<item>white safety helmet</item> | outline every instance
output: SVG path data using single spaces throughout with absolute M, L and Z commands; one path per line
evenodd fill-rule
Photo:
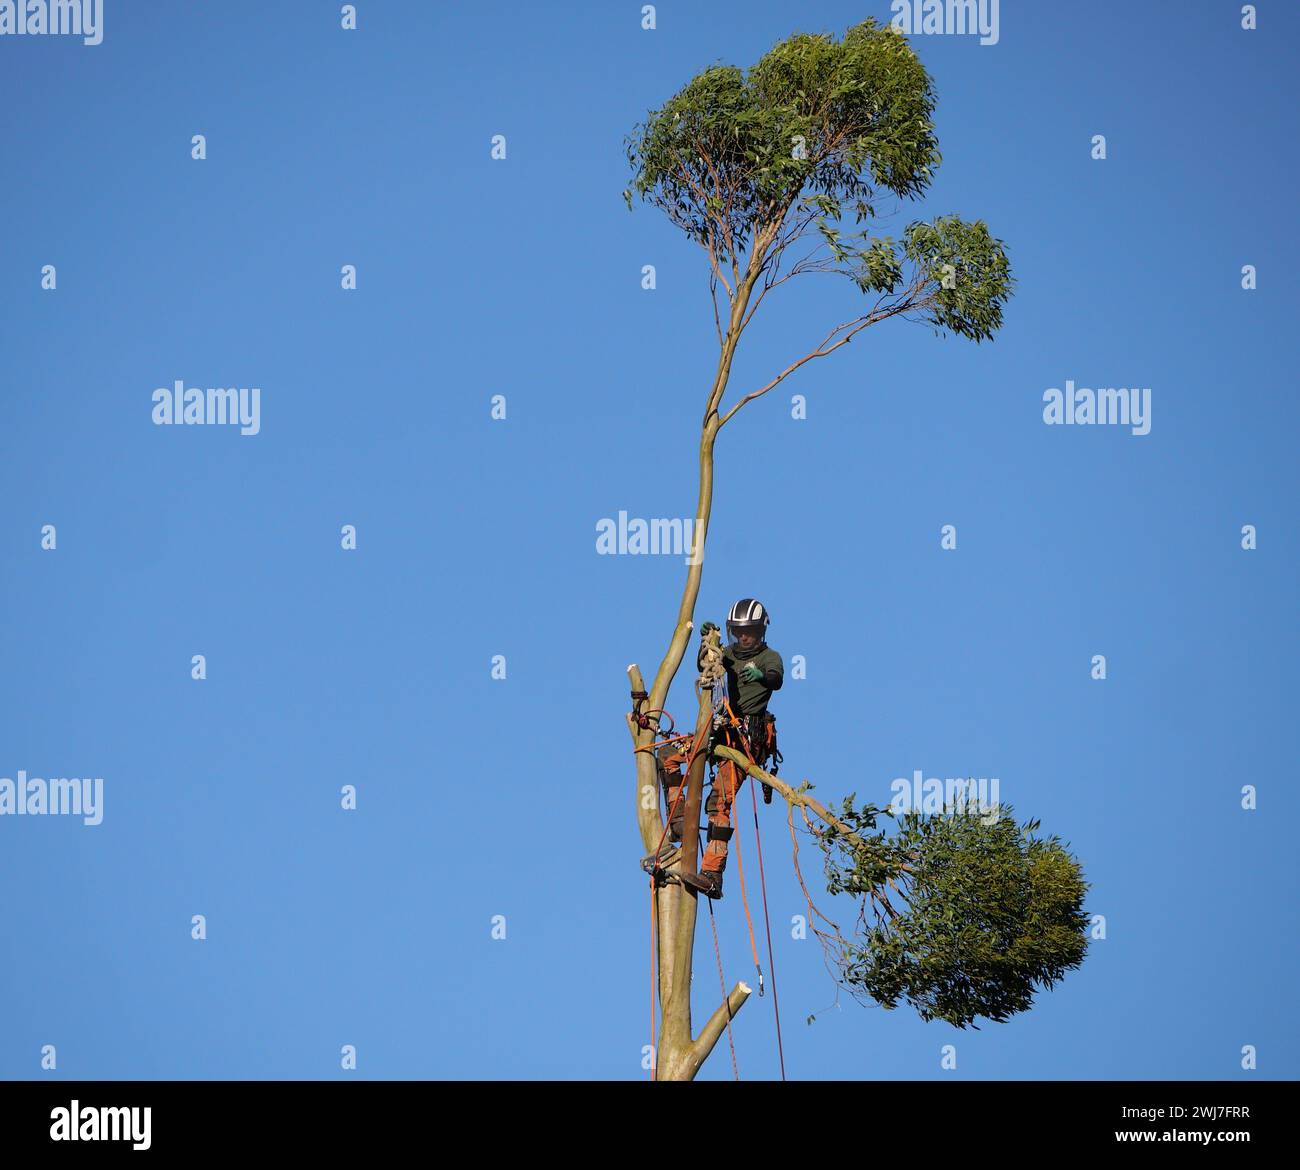
M 741 632 L 755 633 L 763 641 L 769 621 L 769 616 L 763 605 L 755 599 L 748 598 L 737 601 L 731 608 L 726 619 L 728 635 L 734 642 Z

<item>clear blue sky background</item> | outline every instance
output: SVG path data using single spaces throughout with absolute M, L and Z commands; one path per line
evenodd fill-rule
M 595 555 L 595 523 L 604 516 L 689 516 L 695 500 L 695 434 L 716 357 L 703 254 L 652 208 L 625 209 L 623 135 L 705 65 L 751 62 L 793 30 L 842 32 L 887 3 L 663 2 L 648 33 L 635 3 L 360 4 L 360 31 L 340 31 L 337 3 L 108 4 L 104 43 L 0 38 L 0 365 L 5 413 L 0 464 L 0 774 L 103 776 L 105 822 L 0 817 L 0 1076 L 639 1078 L 648 1029 L 648 921 L 627 734 L 625 664 L 658 662 L 681 591 L 680 558 Z M 794 1078 L 1230 1078 L 1298 1075 L 1296 1018 L 1296 306 L 1295 5 L 1263 2 L 1258 32 L 1242 32 L 1236 0 L 1065 5 L 1003 0 L 999 45 L 953 36 L 914 40 L 937 85 L 942 166 L 925 201 L 896 209 L 886 230 L 938 213 L 984 218 L 1009 248 L 1019 286 L 998 341 L 980 347 L 893 320 L 792 379 L 724 431 L 700 621 L 753 594 L 772 611 L 771 644 L 809 667 L 777 697 L 788 777 L 884 804 L 896 776 L 998 776 L 1003 798 L 1063 837 L 1083 860 L 1108 938 L 1030 1014 L 971 1033 L 847 1001 L 804 1025 L 835 998 L 816 943 L 789 937 L 800 900 L 779 804 L 762 812 L 789 1071 Z M 848 281 L 810 276 L 777 289 L 743 341 L 732 393 L 755 388 L 859 307 Z M 262 388 L 262 434 L 151 425 L 151 393 L 174 382 Z M 1041 393 L 1064 384 L 1152 387 L 1153 431 L 1044 426 Z M 776 1074 L 771 999 L 751 999 L 735 1028 L 742 1075 Z M 717 907 L 728 983 L 753 976 L 736 888 Z M 697 959 L 697 1017 L 716 1006 L 717 976 L 705 930 Z M 43 1044 L 58 1046 L 58 1073 L 39 1072 Z M 358 1046 L 358 1072 L 339 1071 L 341 1045 Z M 940 551 L 941 525 L 958 525 L 958 551 Z M 41 525 L 57 524 L 58 551 L 40 551 Z M 1259 266 L 1259 291 L 1241 290 L 1241 265 Z M 359 810 L 339 810 L 342 785 L 358 785 Z M 359 266 L 359 290 L 339 289 L 344 263 Z M 42 265 L 57 264 L 58 291 L 40 291 Z M 490 421 L 491 395 L 507 396 L 508 421 Z M 190 940 L 191 915 L 207 915 L 208 941 Z M 1091 655 L 1107 655 L 1109 679 L 1090 680 Z M 731 1076 L 724 1044 L 704 1075 Z M 344 523 L 358 526 L 358 551 L 339 549 Z M 507 135 L 507 161 L 489 159 L 491 135 Z M 794 392 L 808 396 L 808 420 L 789 418 Z M 1245 523 L 1258 525 L 1258 551 L 1239 548 Z M 1239 808 L 1244 784 L 1258 786 L 1258 811 Z M 685 675 L 669 706 L 689 710 Z

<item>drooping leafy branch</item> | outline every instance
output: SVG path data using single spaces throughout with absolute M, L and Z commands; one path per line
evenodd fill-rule
M 1078 864 L 1056 837 L 1036 837 L 1037 821 L 1018 826 L 1009 807 L 990 814 L 968 809 L 934 814 L 907 812 L 897 819 L 896 830 L 875 839 L 884 860 L 845 845 L 832 826 L 823 839 L 829 892 L 857 895 L 884 907 L 863 937 L 846 943 L 840 955 L 844 983 L 890 1009 L 905 1001 L 925 1020 L 942 1019 L 958 1027 L 972 1026 L 979 1017 L 1000 1022 L 1031 1007 L 1036 989 L 1051 989 L 1068 971 L 1081 965 L 1086 952 L 1088 919 L 1082 904 L 1087 887 Z M 896 884 L 900 905 L 896 908 L 882 891 L 887 881 Z
M 1039 837 L 1037 820 L 1017 825 L 1011 807 L 956 806 L 939 813 L 906 812 L 898 815 L 872 805 L 857 805 L 852 794 L 830 809 L 810 797 L 811 785 L 791 788 L 723 747 L 716 754 L 740 763 L 754 778 L 777 787 L 790 803 L 814 814 L 805 823 L 823 853 L 828 892 L 858 899 L 858 932 L 847 938 L 836 926 L 820 935 L 829 946 L 841 983 L 853 994 L 892 1008 L 905 1001 L 925 1020 L 942 1019 L 963 1029 L 981 1018 L 1001 1022 L 1031 1007 L 1036 990 L 1052 988 L 1069 971 L 1080 966 L 1086 954 L 1088 918 L 1082 904 L 1088 887 L 1080 866 L 1057 837 Z

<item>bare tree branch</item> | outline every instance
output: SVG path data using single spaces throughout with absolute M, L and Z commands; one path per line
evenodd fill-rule
M 764 395 L 802 366 L 813 359 L 826 356 L 851 341 L 853 337 L 863 329 L 891 317 L 925 307 L 930 303 L 931 298 L 912 299 L 925 283 L 917 278 L 902 299 L 882 308 L 883 297 L 868 314 L 837 326 L 822 341 L 818 347 L 790 365 L 763 387 L 746 395 L 721 417 L 719 426 L 725 425 L 745 404 Z M 839 339 L 831 343 L 840 334 Z
M 710 294 L 715 322 L 715 327 L 720 347 L 726 344 L 725 343 L 720 322 L 720 317 L 716 295 L 716 291 L 718 280 L 718 276 L 715 264 L 715 271 L 710 276 Z
M 689 1048 L 683 1060 L 683 1069 L 691 1079 L 707 1058 L 721 1035 L 751 994 L 751 988 L 742 981 L 737 983 L 727 998 L 713 1013 L 703 1027 L 698 1037 Z
M 808 794 L 796 791 L 782 780 L 754 764 L 744 755 L 735 749 L 719 744 L 712 749 L 712 755 L 736 764 L 751 777 L 775 789 L 789 802 L 809 809 L 827 824 L 834 827 L 840 834 L 866 852 L 875 852 L 874 847 L 826 809 L 824 805 Z

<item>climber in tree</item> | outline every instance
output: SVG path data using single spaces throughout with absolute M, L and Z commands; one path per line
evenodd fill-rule
M 729 720 L 716 734 L 715 742 L 722 742 L 748 753 L 760 767 L 780 757 L 776 747 L 775 717 L 766 710 L 772 693 L 783 686 L 783 662 L 780 655 L 765 643 L 769 616 L 759 601 L 749 598 L 735 602 L 727 617 L 727 632 L 732 641 L 721 650 L 726 674 L 729 707 L 739 723 L 738 730 Z M 745 773 L 727 761 L 718 768 L 705 807 L 708 818 L 707 844 L 699 873 L 683 872 L 683 880 L 710 898 L 722 897 L 722 876 L 733 831 L 732 808 Z M 701 628 L 702 643 L 696 667 L 703 665 L 705 652 L 703 641 L 719 627 L 708 621 Z M 771 789 L 764 784 L 764 801 L 771 802 Z

